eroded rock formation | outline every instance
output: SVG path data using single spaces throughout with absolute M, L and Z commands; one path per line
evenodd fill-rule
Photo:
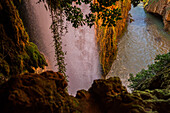
M 122 84 L 119 77 L 113 77 L 106 80 L 103 79 L 95 80 L 91 86 L 88 91 L 84 90 L 78 91 L 76 97 L 71 96 L 66 92 L 67 82 L 62 74 L 50 71 L 39 74 L 28 74 L 20 75 L 13 77 L 7 82 L 0 87 L 0 109 L 2 113 L 24 113 L 22 112 L 29 113 L 149 113 L 166 113 L 170 112 L 168 107 L 170 106 L 170 92 L 167 86 L 169 86 L 169 83 L 162 88 L 155 86 L 154 89 L 149 89 L 137 90 L 132 93 L 128 93 L 126 89 Z M 162 75 L 156 75 L 160 77 Z M 164 80 L 166 79 L 161 79 Z
M 170 1 L 168 0 L 147 0 L 147 2 L 145 4 L 145 10 L 148 12 L 162 16 L 164 25 L 164 29 L 169 32 L 170 32 Z
M 6 83 L 1 86 L 0 91 L 0 105 L 1 113 L 52 113 L 71 113 L 76 111 L 77 110 L 76 105 L 77 107 L 78 102 L 76 99 L 71 96 L 70 97 L 66 91 L 67 83 L 65 80 L 64 76 L 59 73 L 49 71 L 41 74 L 29 74 L 19 75 L 15 77 L 13 77 Z
M 117 39 L 122 35 L 127 23 L 128 13 L 131 8 L 131 0 L 120 0 L 116 2 L 115 5 L 111 6 L 111 8 L 119 8 L 121 11 L 121 20 L 116 21 L 116 26 L 114 27 L 115 26 L 110 27 L 106 26 L 106 27 L 101 26 L 102 23 L 101 20 L 98 21 L 96 25 L 96 32 L 97 42 L 99 50 L 100 62 L 102 69 L 102 75 L 105 77 L 108 73 L 109 72 L 113 62 L 116 56 L 117 50 Z

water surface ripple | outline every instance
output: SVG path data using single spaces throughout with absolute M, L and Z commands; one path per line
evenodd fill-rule
M 127 30 L 124 35 L 120 40 L 118 44 L 118 53 L 117 58 L 112 65 L 111 71 L 109 73 L 107 77 L 114 76 L 119 76 L 122 80 L 123 83 L 126 87 L 128 84 L 128 77 L 129 73 L 131 73 L 135 74 L 144 68 L 145 70 L 147 67 L 147 65 L 153 63 L 154 61 L 155 56 L 159 54 L 163 54 L 169 52 L 170 44 L 170 35 L 163 30 L 163 24 L 160 19 L 157 18 L 153 15 L 144 12 L 143 5 L 141 2 L 137 7 L 131 9 L 130 14 L 131 14 L 134 21 L 128 25 Z

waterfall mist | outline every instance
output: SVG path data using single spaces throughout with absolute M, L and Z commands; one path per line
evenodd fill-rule
M 94 28 L 91 28 L 91 29 L 87 26 L 80 27 L 76 29 L 72 27 L 71 23 L 67 22 L 68 32 L 65 36 L 62 37 L 63 45 L 63 51 L 66 51 L 67 53 L 65 57 L 65 61 L 67 65 L 66 68 L 67 69 L 66 73 L 68 76 L 68 83 L 69 85 L 68 90 L 70 94 L 75 95 L 77 90 L 82 89 L 88 89 L 92 83 L 94 79 L 98 79 L 101 77 L 100 70 L 99 58 L 95 37 L 95 32 Z M 25 25 L 30 37 L 30 40 L 34 42 L 37 45 L 39 49 L 45 56 L 49 65 L 46 70 L 50 70 L 57 71 L 57 67 L 54 65 L 56 64 L 55 57 L 55 53 L 54 44 L 51 31 L 49 28 L 52 22 L 50 17 L 50 13 L 46 10 L 43 4 L 43 3 L 38 4 L 37 5 L 35 0 L 23 0 L 23 6 L 22 4 L 23 13 L 22 11 L 24 24 Z M 83 13 L 88 13 L 89 9 L 87 5 L 82 5 L 81 8 Z

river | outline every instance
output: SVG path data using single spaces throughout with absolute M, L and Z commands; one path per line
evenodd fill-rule
M 127 29 L 124 34 L 121 38 L 118 43 L 118 52 L 117 57 L 113 64 L 112 65 L 110 72 L 108 74 L 107 78 L 111 77 L 112 76 L 119 76 L 125 86 L 128 86 L 129 82 L 128 81 L 129 76 L 128 76 L 130 73 L 135 74 L 141 70 L 142 69 L 147 69 L 147 65 L 150 64 L 154 63 L 154 59 L 156 55 L 160 54 L 164 54 L 170 51 L 170 35 L 166 33 L 163 29 L 163 24 L 162 20 L 151 14 L 149 14 L 145 12 L 143 7 L 143 3 L 141 3 L 136 7 L 132 7 L 129 13 L 131 14 L 134 21 L 130 23 L 128 23 Z

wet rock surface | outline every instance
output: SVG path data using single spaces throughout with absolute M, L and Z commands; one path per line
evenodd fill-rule
M 67 83 L 65 79 L 62 74 L 56 72 L 48 71 L 40 74 L 29 74 L 19 75 L 11 78 L 8 82 L 0 86 L 0 108 L 2 113 L 24 113 L 22 112 L 29 113 L 149 113 L 147 112 L 154 113 L 166 113 L 170 112 L 168 108 L 170 105 L 170 92 L 168 88 L 169 84 L 162 87 L 155 86 L 153 90 L 148 87 L 146 89 L 133 91 L 133 93 L 128 93 L 126 89 L 122 84 L 119 77 L 113 77 L 106 80 L 103 79 L 95 80 L 91 86 L 88 91 L 84 90 L 78 91 L 76 97 L 71 96 L 67 93 L 66 86 L 67 88 Z M 159 76 L 162 77 L 161 73 Z

